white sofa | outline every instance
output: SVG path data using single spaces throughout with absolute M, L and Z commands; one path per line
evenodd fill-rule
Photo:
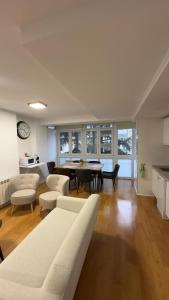
M 94 228 L 96 219 L 99 200 L 99 195 L 93 194 L 88 199 L 84 199 L 65 196 L 59 197 L 56 208 L 42 221 L 0 265 L 0 299 L 3 300 L 62 300 L 68 300 L 72 299 L 77 285 L 80 274 L 86 254 Z

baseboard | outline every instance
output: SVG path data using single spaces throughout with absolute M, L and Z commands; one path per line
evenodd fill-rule
M 154 198 L 154 195 L 150 194 L 144 194 L 136 193 L 137 196 L 149 197 Z
M 10 201 L 7 201 L 7 202 L 0 205 L 0 209 L 9 205 L 10 203 Z

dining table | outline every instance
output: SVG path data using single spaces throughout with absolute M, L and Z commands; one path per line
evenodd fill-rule
M 96 163 L 82 162 L 84 163 L 78 162 L 66 162 L 63 164 L 59 165 L 59 167 L 64 168 L 68 168 L 76 170 L 77 169 L 86 169 L 94 171 L 101 171 L 104 165 L 100 163 Z
M 100 185 L 101 187 L 103 183 L 103 180 L 100 175 L 101 175 L 102 167 L 103 169 L 104 164 L 100 163 L 91 163 L 86 161 L 82 162 L 74 162 L 70 161 L 69 163 L 68 161 L 58 166 L 60 168 L 64 168 L 68 169 L 75 170 L 75 171 L 79 169 L 84 170 L 92 170 L 95 175 L 95 184 L 97 188 L 97 191 L 98 193 L 100 189 Z M 101 184 L 100 183 L 101 180 Z

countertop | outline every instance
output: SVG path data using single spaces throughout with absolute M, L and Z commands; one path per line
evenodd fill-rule
M 161 166 L 153 165 L 152 168 L 154 168 L 159 174 L 160 175 L 167 181 L 169 181 L 169 171 L 164 171 L 159 168 L 164 168 L 162 167 L 167 168 L 165 167 L 169 168 L 169 166 L 165 165 L 159 165 Z
M 27 165 L 19 165 L 20 168 L 24 168 L 29 169 L 35 168 L 46 164 L 43 162 L 41 162 L 39 163 Z

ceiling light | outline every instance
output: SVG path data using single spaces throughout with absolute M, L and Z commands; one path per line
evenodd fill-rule
M 33 103 L 28 103 L 29 106 L 34 109 L 41 110 L 46 108 L 47 106 L 48 105 L 41 102 L 35 102 Z
M 51 130 L 55 130 L 57 128 L 54 126 L 47 126 L 47 128 Z

